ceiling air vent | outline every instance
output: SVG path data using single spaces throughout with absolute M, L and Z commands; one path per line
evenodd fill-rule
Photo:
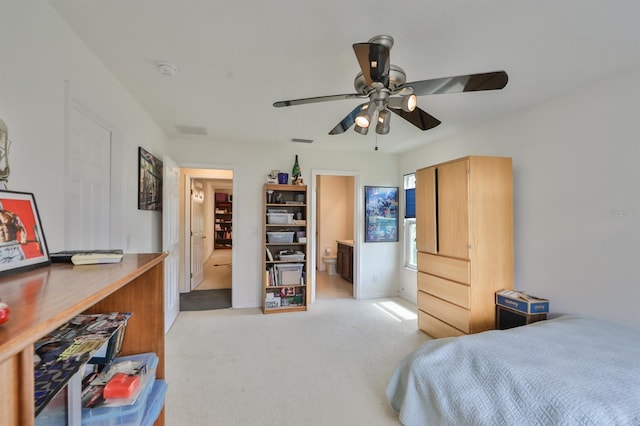
M 181 125 L 175 125 L 176 128 L 178 133 L 182 134 L 191 135 L 201 135 L 203 136 L 208 134 L 207 130 L 206 128 L 201 126 Z
M 311 139 L 293 138 L 292 137 L 291 141 L 297 143 L 311 143 L 314 141 Z

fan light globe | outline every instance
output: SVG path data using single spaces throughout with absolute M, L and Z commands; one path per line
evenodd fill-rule
M 368 127 L 370 123 L 367 116 L 357 116 L 355 120 L 355 123 L 359 126 L 364 128 Z
M 355 123 L 359 126 L 363 128 L 368 128 L 373 119 L 373 115 L 375 114 L 376 110 L 375 104 L 372 100 L 368 105 L 365 105 L 355 119 Z
M 411 95 L 405 97 L 405 105 L 403 105 L 403 109 L 408 112 L 410 112 L 414 111 L 417 105 L 417 98 L 415 94 L 411 94 Z M 407 108 L 405 110 L 404 106 L 405 107 Z

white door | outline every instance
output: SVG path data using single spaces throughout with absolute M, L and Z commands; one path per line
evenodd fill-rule
M 190 219 L 191 251 L 191 282 L 190 289 L 193 290 L 203 281 L 204 273 L 204 256 L 203 239 L 205 238 L 204 227 L 204 194 L 203 183 L 192 180 L 191 187 L 191 212 Z
M 179 314 L 179 290 L 178 286 L 179 224 L 179 182 L 180 170 L 176 163 L 168 156 L 163 156 L 163 251 L 168 254 L 165 263 L 164 306 L 165 324 L 164 331 L 167 332 Z
M 74 105 L 69 110 L 69 121 L 66 157 L 65 192 L 65 250 L 80 249 L 84 250 L 112 248 L 110 238 L 111 231 L 110 226 L 111 164 L 112 132 L 90 117 Z

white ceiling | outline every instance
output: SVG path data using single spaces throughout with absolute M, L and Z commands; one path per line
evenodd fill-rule
M 395 38 L 390 61 L 404 69 L 409 81 L 500 70 L 506 70 L 510 79 L 505 89 L 499 91 L 420 96 L 417 105 L 442 121 L 439 127 L 423 132 L 394 114 L 389 135 L 376 137 L 381 151 L 400 152 L 529 107 L 604 76 L 640 63 L 640 1 L 636 0 L 403 0 L 274 0 L 270 1 L 156 0 L 48 0 L 60 15 L 171 137 L 181 137 L 175 125 L 206 127 L 207 138 L 218 141 L 291 144 L 290 138 L 314 139 L 312 147 L 327 149 L 372 150 L 377 140 L 373 129 L 366 137 L 351 130 L 332 137 L 327 133 L 362 100 L 354 99 L 274 109 L 274 101 L 354 92 L 353 80 L 359 68 L 351 45 L 385 33 Z M 160 76 L 155 65 L 163 60 L 178 66 L 175 77 Z

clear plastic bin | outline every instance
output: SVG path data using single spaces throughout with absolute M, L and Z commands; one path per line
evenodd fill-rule
M 146 362 L 147 368 L 146 376 L 143 380 L 143 389 L 133 404 L 116 407 L 98 407 L 91 409 L 82 408 L 82 426 L 110 426 L 114 425 L 121 426 L 139 426 L 143 418 L 149 395 L 154 385 L 155 379 L 155 372 L 158 362 L 158 357 L 153 353 L 142 354 L 115 358 L 114 363 L 125 361 L 142 361 Z
M 147 401 L 141 426 L 153 426 L 159 415 L 164 405 L 166 392 L 168 387 L 166 383 L 162 380 L 155 380 L 150 394 Z
M 292 232 L 267 232 L 267 239 L 269 243 L 292 243 L 295 232 L 291 231 Z
M 293 285 L 300 285 L 301 281 L 304 264 L 277 264 L 276 267 L 278 273 L 279 283 L 280 286 Z
M 267 213 L 267 224 L 294 224 L 294 219 L 293 221 L 294 213 Z
M 305 253 L 298 251 L 294 252 L 296 253 L 280 253 L 278 256 L 279 260 L 286 261 L 304 261 L 305 257 Z

